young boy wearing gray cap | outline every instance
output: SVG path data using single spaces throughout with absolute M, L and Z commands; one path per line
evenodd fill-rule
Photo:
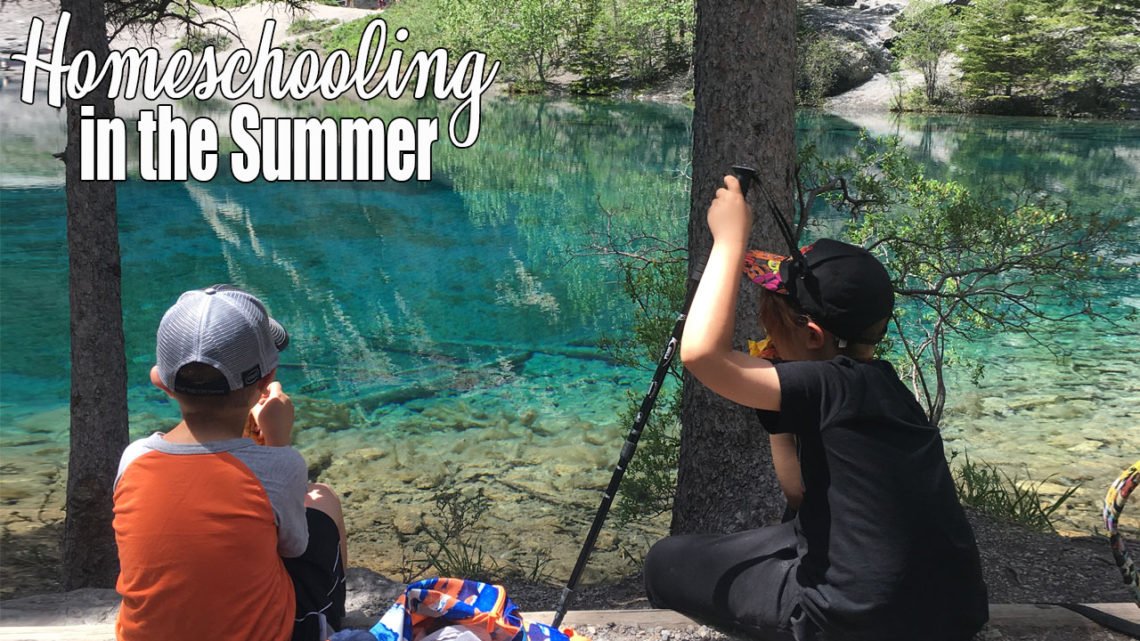
M 686 368 L 714 392 L 737 403 L 757 409 L 761 424 L 770 433 L 774 464 L 781 487 L 798 513 L 786 523 L 728 535 L 685 535 L 663 538 L 647 554 L 644 571 L 649 600 L 656 606 L 677 610 L 704 622 L 742 632 L 759 639 L 912 641 L 958 641 L 972 638 L 989 616 L 976 541 L 957 498 L 938 432 L 888 362 L 872 359 L 894 307 L 890 277 L 875 257 L 862 248 L 825 238 L 787 258 L 745 250 L 753 220 L 735 178 L 728 176 L 707 213 L 714 244 L 686 322 L 680 350 Z M 760 317 L 778 356 L 770 360 L 731 350 L 741 264 L 752 280 L 763 287 Z
M 306 461 L 290 446 L 294 414 L 292 402 L 273 377 L 289 336 L 257 298 L 236 288 L 222 285 L 184 293 L 162 318 L 157 335 L 157 363 L 151 371 L 151 382 L 178 402 L 183 419 L 168 432 L 155 434 L 128 445 L 120 462 L 114 496 L 114 526 L 121 566 L 117 588 L 123 599 L 115 631 L 119 640 L 325 640 L 344 615 L 346 543 L 340 502 L 328 486 L 308 483 Z M 247 427 L 263 446 L 242 435 Z

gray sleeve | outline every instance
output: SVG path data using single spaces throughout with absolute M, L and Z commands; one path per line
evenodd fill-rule
M 115 487 L 125 471 L 132 462 L 144 454 L 153 450 L 152 444 L 156 438 L 160 438 L 162 433 L 156 433 L 149 437 L 137 440 L 129 444 L 121 456 L 114 483 Z
M 261 481 L 272 506 L 278 526 L 278 553 L 283 557 L 298 557 L 305 551 L 308 541 L 308 534 L 304 500 L 308 487 L 306 463 L 300 453 L 290 447 L 252 446 L 234 450 L 233 454 L 247 465 Z

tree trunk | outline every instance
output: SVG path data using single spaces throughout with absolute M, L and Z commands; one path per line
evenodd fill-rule
M 706 221 L 707 207 L 733 164 L 747 164 L 759 169 L 759 180 L 788 216 L 793 215 L 794 137 L 794 66 L 795 0 L 698 0 L 694 64 L 696 105 L 693 120 L 693 173 L 689 241 L 691 268 L 700 269 L 712 245 Z M 672 525 L 673 533 L 735 531 L 777 520 L 785 503 L 772 469 L 767 436 L 752 411 L 729 402 L 710 392 L 686 371 L 684 377 L 680 462 Z M 759 185 L 754 185 L 748 198 L 756 214 L 751 246 L 787 253 L 787 249 L 764 205 Z M 756 288 L 744 286 L 736 314 L 736 347 L 743 347 L 746 338 L 759 338 Z
M 93 104 L 98 118 L 114 117 L 114 105 L 103 89 L 79 101 L 67 100 L 66 196 L 69 263 L 71 378 L 71 424 L 65 524 L 62 544 L 63 582 L 65 589 L 113 586 L 119 570 L 112 526 L 112 488 L 119 458 L 128 441 L 125 353 L 121 307 L 121 277 L 114 182 L 80 181 L 80 106 Z M 65 51 L 68 61 L 80 50 L 93 50 L 101 65 L 109 53 L 103 0 L 62 0 L 61 9 L 73 14 Z

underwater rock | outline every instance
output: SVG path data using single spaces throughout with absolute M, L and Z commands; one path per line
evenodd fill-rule
M 992 415 L 1003 416 L 1009 413 L 1010 410 L 1008 402 L 1004 398 L 995 396 L 989 396 L 981 399 L 979 404 L 983 412 L 987 415 Z
M 417 534 L 423 529 L 423 522 L 424 514 L 418 510 L 404 508 L 406 509 L 397 510 L 393 516 L 391 522 L 392 528 L 399 534 L 405 536 L 409 536 Z
M 1048 438 L 1045 442 L 1052 447 L 1066 449 L 1080 445 L 1087 440 L 1081 433 L 1073 431 L 1067 431 Z
M 1041 497 L 1059 497 L 1071 489 L 1069 486 L 1062 485 L 1058 483 L 1043 481 L 1019 480 L 1016 485 L 1022 489 L 1034 489 Z M 1071 507 L 1067 502 L 1064 506 Z
M 14 505 L 22 501 L 38 497 L 42 497 L 45 493 L 43 488 L 43 484 L 32 479 L 0 479 L 0 504 L 7 505 Z
M 1017 411 L 1032 410 L 1058 403 L 1061 396 L 1055 395 L 1038 395 L 1018 397 L 1014 400 L 1009 400 L 1007 406 L 1010 410 Z
M 1067 448 L 1067 451 L 1077 454 L 1085 454 L 1094 452 L 1104 447 L 1104 443 L 1094 440 L 1088 439 L 1077 445 Z
M 348 454 L 349 457 L 357 458 L 364 461 L 376 461 L 387 457 L 389 452 L 373 447 L 366 447 Z
M 423 490 L 437 489 L 445 487 L 448 483 L 449 477 L 449 473 L 443 470 L 435 470 L 422 473 L 415 479 L 415 488 Z

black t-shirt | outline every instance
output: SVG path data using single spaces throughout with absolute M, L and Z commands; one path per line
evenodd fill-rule
M 829 361 L 796 361 L 775 364 L 781 385 L 781 412 L 758 412 L 768 432 L 796 434 L 805 493 L 797 518 L 800 563 L 796 577 L 803 591 L 801 606 L 832 639 L 968 639 L 989 617 L 976 540 L 957 498 L 938 430 L 930 425 L 922 409 L 889 364 L 883 361 L 862 362 L 841 356 Z

